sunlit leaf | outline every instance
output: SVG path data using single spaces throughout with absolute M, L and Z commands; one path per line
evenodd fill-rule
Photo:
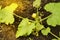
M 20 37 L 18 36 L 22 36 L 26 35 L 26 36 L 31 34 L 33 30 L 35 27 L 35 23 L 31 23 L 30 24 L 29 19 L 26 18 L 22 20 L 18 27 L 17 33 L 16 34 L 16 38 Z
M 36 31 L 39 31 L 43 29 L 45 27 L 39 23 L 36 23 Z
M 57 39 L 60 40 L 60 38 Z
M 0 5 L 0 9 L 1 11 L 1 7 Z
M 44 9 L 52 13 L 51 15 L 47 20 L 48 25 L 57 26 L 55 25 L 60 25 L 60 3 L 50 3 L 44 6 L 46 7 L 43 8 L 46 8 Z
M 0 10 L 0 23 L 11 24 L 13 24 L 14 20 L 13 13 L 15 9 L 16 9 L 18 5 L 14 3 L 10 4 L 12 5 L 7 6 L 4 8 Z
M 48 27 L 42 30 L 41 31 L 42 34 L 44 35 L 48 35 L 49 32 L 50 34 L 51 29 Z
M 53 39 L 51 40 L 58 40 L 55 38 Z
M 41 4 L 41 0 L 35 0 L 33 3 L 33 7 L 39 8 L 40 4 Z

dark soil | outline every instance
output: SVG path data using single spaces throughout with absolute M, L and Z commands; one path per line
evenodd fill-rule
M 17 28 L 17 26 L 21 20 L 22 19 L 17 18 L 19 17 L 13 16 L 15 17 L 15 21 L 13 25 L 0 24 L 0 40 L 29 40 L 29 38 L 32 38 L 34 40 L 52 40 L 50 39 L 55 38 L 50 34 L 47 36 L 43 36 L 39 31 L 39 36 L 38 37 L 31 34 L 30 36 L 24 37 L 26 36 L 20 37 L 16 39 L 15 35 Z M 33 20 L 32 16 L 31 18 L 32 13 L 36 12 L 36 8 L 32 8 L 34 7 L 32 5 L 34 0 L 0 0 L 0 5 L 2 5 L 2 9 L 3 8 L 8 5 L 9 5 L 14 2 L 16 2 L 19 6 L 15 11 L 14 13 L 15 13 L 20 16 L 29 18 L 29 19 Z M 43 8 L 39 9 L 39 12 L 41 12 L 45 15 L 41 17 L 43 18 L 46 17 L 51 14 L 49 13 L 51 12 L 46 12 L 48 11 L 44 10 L 44 6 L 48 3 L 53 2 L 60 2 L 60 0 L 42 0 L 41 3 L 41 7 Z M 50 26 L 52 30 L 52 32 L 58 36 L 58 32 L 60 31 L 60 26 L 53 28 Z M 43 24 L 45 27 L 49 26 L 49 24 L 48 26 L 45 19 L 43 22 Z M 22 6 L 19 5 L 21 4 Z M 23 4 L 22 5 L 22 3 L 23 3 Z

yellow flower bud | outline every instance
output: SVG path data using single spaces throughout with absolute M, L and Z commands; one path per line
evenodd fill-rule
M 36 13 L 33 13 L 32 16 L 34 18 L 36 18 Z

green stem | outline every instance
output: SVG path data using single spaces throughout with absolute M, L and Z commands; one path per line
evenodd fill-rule
M 44 18 L 40 20 L 40 22 L 45 20 L 49 18 L 51 15 L 49 15 L 49 16 Z
M 15 16 L 21 19 L 25 19 L 23 17 L 19 16 L 16 14 L 14 14 Z M 28 20 L 33 22 L 33 20 L 29 20 L 31 19 Z
M 18 15 L 14 13 L 15 16 L 19 18 L 23 19 L 23 17 L 19 16 Z
M 57 38 L 58 39 L 60 38 L 51 32 L 50 33 L 50 34 Z
M 38 19 L 39 19 L 39 15 L 38 8 L 37 9 L 37 14 L 36 14 Z
M 60 31 L 59 33 L 59 38 L 60 36 Z
M 55 38 L 60 39 L 60 37 L 57 36 L 51 32 L 49 33 L 55 37 Z M 44 28 L 45 28 L 45 27 L 44 26 Z
M 38 7 L 37 9 L 36 16 L 35 20 L 37 21 L 35 22 L 39 22 L 39 16 Z

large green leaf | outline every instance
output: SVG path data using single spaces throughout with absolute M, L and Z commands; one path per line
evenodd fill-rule
M 48 25 L 57 26 L 55 25 L 60 25 L 60 3 L 50 3 L 44 6 L 46 7 L 43 8 L 46 8 L 44 9 L 52 13 L 51 15 L 47 20 Z
M 17 33 L 16 34 L 16 38 L 20 37 L 18 36 L 22 36 L 26 35 L 26 36 L 31 34 L 33 30 L 35 27 L 35 23 L 32 23 L 28 21 L 30 20 L 26 18 L 22 20 L 18 27 Z
M 4 7 L 6 8 L 1 9 L 1 6 L 0 9 L 0 23 L 11 24 L 15 21 L 14 20 L 13 13 L 16 8 L 17 8 L 17 4 L 13 3 L 11 5 Z

